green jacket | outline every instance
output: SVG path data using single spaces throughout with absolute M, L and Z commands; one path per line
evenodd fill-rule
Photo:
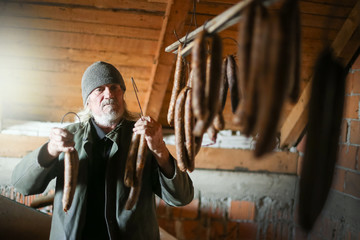
M 130 210 L 125 210 L 124 206 L 130 189 L 123 184 L 125 163 L 130 144 L 134 122 L 124 120 L 118 127 L 106 135 L 114 142 L 110 154 L 111 161 L 107 164 L 105 187 L 105 215 L 111 239 L 159 239 L 159 229 L 156 216 L 155 193 L 168 204 L 172 206 L 182 206 L 188 204 L 193 199 L 194 191 L 191 179 L 188 174 L 180 171 L 177 167 L 174 175 L 170 180 L 160 172 L 156 160 L 148 150 L 146 163 L 143 173 L 141 192 L 137 204 Z M 79 166 L 78 181 L 72 205 L 67 214 L 63 210 L 62 205 L 63 185 L 64 175 L 63 154 L 59 156 L 57 161 L 46 167 L 39 165 L 39 152 L 45 145 L 28 154 L 14 169 L 12 177 L 12 182 L 18 191 L 26 195 L 43 193 L 51 179 L 56 178 L 56 186 L 50 239 L 80 239 L 86 213 L 87 179 L 89 159 L 88 154 L 92 144 L 91 124 L 87 121 L 82 127 L 75 123 L 66 128 L 72 132 L 79 128 L 74 137 L 76 150 L 78 151 L 80 162 Z M 119 159 L 112 158 L 118 151 Z

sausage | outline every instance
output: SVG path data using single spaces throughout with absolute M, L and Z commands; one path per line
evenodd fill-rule
M 192 110 L 192 89 L 189 89 L 186 95 L 185 103 L 184 122 L 185 142 L 186 151 L 187 153 L 188 165 L 188 169 L 191 173 L 194 169 L 193 166 L 194 166 L 193 161 L 194 163 L 195 155 L 195 137 L 193 133 L 193 130 L 195 121 Z
M 192 88 L 193 82 L 193 74 L 194 76 L 193 71 L 192 69 L 189 74 L 188 80 L 186 84 L 186 86 L 190 87 L 191 88 Z
M 284 22 L 290 22 L 285 26 L 289 28 L 290 35 L 289 33 L 289 50 L 290 54 L 289 59 L 290 70 L 289 75 L 289 81 L 288 94 L 289 98 L 292 103 L 296 103 L 299 97 L 300 93 L 300 86 L 301 52 L 301 33 L 300 16 L 298 0 L 288 1 L 284 5 L 282 11 Z
M 168 110 L 167 119 L 169 125 L 171 126 L 173 125 L 174 117 L 174 111 L 176 99 L 181 89 L 184 87 L 185 83 L 185 68 L 183 62 L 182 57 L 180 53 L 182 49 L 181 43 L 180 45 L 179 43 L 177 58 L 175 72 L 174 76 L 174 80 L 171 97 L 169 106 Z
M 225 106 L 227 95 L 228 87 L 228 83 L 226 71 L 227 63 L 227 59 L 226 56 L 223 60 L 221 68 L 221 74 L 219 92 L 219 107 L 218 112 L 215 116 L 213 122 L 215 129 L 219 131 L 224 129 L 225 125 L 225 122 L 223 114 L 223 110 Z
M 257 128 L 259 133 L 255 148 L 255 156 L 258 157 L 262 156 L 266 153 L 272 151 L 273 147 L 273 142 L 276 137 L 278 128 L 278 124 L 282 111 L 288 87 L 289 68 L 284 68 L 288 62 L 289 50 L 289 41 L 286 40 L 289 33 L 280 14 L 271 14 L 269 19 L 270 39 L 267 44 L 271 46 L 265 53 L 268 60 L 267 69 L 264 69 L 264 73 L 262 77 L 263 82 L 260 86 L 261 97 L 260 102 L 261 107 L 257 124 Z
M 224 117 L 222 112 L 220 113 L 218 113 L 215 117 L 213 121 L 214 128 L 219 131 L 223 130 L 225 126 L 225 122 Z
M 241 97 L 241 100 L 237 107 L 237 108 L 233 117 L 233 124 L 240 126 L 242 132 L 241 126 L 243 128 L 245 119 L 244 114 L 245 103 L 248 101 L 247 90 L 249 86 L 250 77 L 251 61 L 252 52 L 257 51 L 254 48 L 254 35 L 255 13 L 258 2 L 254 1 L 244 11 L 243 16 L 243 21 L 239 21 L 239 27 L 238 42 L 239 46 L 237 54 L 238 60 L 238 90 Z
M 254 34 L 253 47 L 251 51 L 250 67 L 249 74 L 249 81 L 247 87 L 247 94 L 246 100 L 244 103 L 242 114 L 240 115 L 243 119 L 238 120 L 242 126 L 244 134 L 248 136 L 254 132 L 255 126 L 258 119 L 259 97 L 259 86 L 261 78 L 265 75 L 266 64 L 266 60 L 265 53 L 269 45 L 268 42 L 270 32 L 268 25 L 268 12 L 266 8 L 261 4 L 257 4 L 255 11 Z
M 346 75 L 346 71 L 343 65 L 333 55 L 329 47 L 323 50 L 316 62 L 315 66 L 309 105 L 309 110 L 305 150 L 301 174 L 300 174 L 299 197 L 299 225 L 307 232 L 311 231 L 326 202 L 331 185 L 338 153 L 340 130 L 344 105 Z
M 140 194 L 140 190 L 141 190 L 139 186 L 132 186 L 130 189 L 129 195 L 127 200 L 125 204 L 125 210 L 131 210 L 136 203 Z
M 146 161 L 147 143 L 146 144 L 145 134 L 141 134 L 140 137 L 139 146 L 137 154 L 136 163 L 136 169 L 134 181 L 134 185 L 131 187 L 129 195 L 127 201 L 125 205 L 125 209 L 128 210 L 132 209 L 133 207 L 136 203 L 138 199 L 141 190 L 142 180 L 143 169 L 144 169 Z
M 201 136 L 212 123 L 215 116 L 218 112 L 218 109 L 220 105 L 219 96 L 220 84 L 221 80 L 222 44 L 221 38 L 217 33 L 211 35 L 211 54 L 207 57 L 206 79 L 205 92 L 205 96 L 204 100 L 208 101 L 206 105 L 208 108 L 207 113 L 208 111 L 208 116 L 205 118 L 200 118 L 198 122 L 195 124 L 194 131 L 195 136 Z
M 193 112 L 196 119 L 203 120 L 207 118 L 208 114 L 208 109 L 206 95 L 205 91 L 206 83 L 206 64 L 207 60 L 206 55 L 206 33 L 207 32 L 203 31 L 196 37 L 194 41 L 194 45 L 192 49 L 192 60 L 191 65 L 193 72 L 192 103 Z
M 185 101 L 187 93 L 189 89 L 188 87 L 184 87 L 180 92 L 176 101 L 175 112 L 175 120 L 174 118 L 175 127 L 174 125 L 175 131 L 175 141 L 177 160 L 177 164 L 180 170 L 184 172 L 188 169 L 188 162 L 185 144 L 185 131 L 184 126 L 185 122 L 184 121 Z
M 214 126 L 215 125 L 210 125 L 212 126 L 208 127 L 207 132 L 209 138 L 212 142 L 214 144 L 216 143 L 218 131 Z
M 249 73 L 250 65 L 251 53 L 254 49 L 253 48 L 253 40 L 254 28 L 255 16 L 256 4 L 259 4 L 254 1 L 244 10 L 243 17 L 243 21 L 240 21 L 239 26 L 239 31 L 238 40 L 239 46 L 237 54 L 239 62 L 238 69 L 238 89 L 241 97 L 244 99 L 246 94 L 246 90 L 249 79 Z
M 132 138 L 130 145 L 130 149 L 128 154 L 126 162 L 124 178 L 124 182 L 125 186 L 129 187 L 134 186 L 134 182 L 135 168 L 137 155 L 139 147 L 140 139 L 141 134 L 137 134 L 133 133 Z
M 235 113 L 236 110 L 241 97 L 239 93 L 238 87 L 237 70 L 236 63 L 235 59 L 233 55 L 228 55 L 227 58 L 227 64 L 226 71 L 229 88 L 231 100 L 231 108 L 233 113 Z
M 76 150 L 75 150 L 71 152 L 64 152 L 64 185 L 62 201 L 63 207 L 64 212 L 66 212 L 70 209 L 73 199 L 74 196 L 77 183 L 78 172 L 79 166 L 79 159 L 78 154 Z

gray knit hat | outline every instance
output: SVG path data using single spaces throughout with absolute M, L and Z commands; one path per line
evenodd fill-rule
M 82 78 L 82 91 L 83 103 L 85 107 L 87 99 L 90 93 L 96 88 L 103 85 L 108 84 L 119 84 L 122 90 L 125 92 L 126 88 L 124 81 L 119 71 L 112 65 L 108 63 L 102 61 L 98 61 L 89 66 L 85 71 Z

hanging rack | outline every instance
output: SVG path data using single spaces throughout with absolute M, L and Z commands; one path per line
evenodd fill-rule
M 222 31 L 235 24 L 239 22 L 242 16 L 238 14 L 255 0 L 244 0 L 239 2 L 233 6 L 222 13 L 218 15 L 206 23 L 205 26 L 203 25 L 195 29 L 195 30 L 188 34 L 186 40 L 187 40 L 186 47 L 181 51 L 181 55 L 184 56 L 188 55 L 190 53 L 194 43 L 192 40 L 195 39 L 198 34 L 205 29 L 208 33 L 216 33 Z M 173 43 L 165 48 L 165 52 L 170 52 L 177 53 L 178 45 L 179 47 L 180 42 L 185 42 L 185 36 L 180 39 L 180 40 Z M 264 5 L 269 5 L 274 2 L 278 0 L 267 0 L 269 1 L 264 1 Z

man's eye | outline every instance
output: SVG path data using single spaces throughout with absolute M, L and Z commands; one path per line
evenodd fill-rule
M 118 85 L 112 85 L 111 88 L 112 92 L 113 91 L 118 89 Z

